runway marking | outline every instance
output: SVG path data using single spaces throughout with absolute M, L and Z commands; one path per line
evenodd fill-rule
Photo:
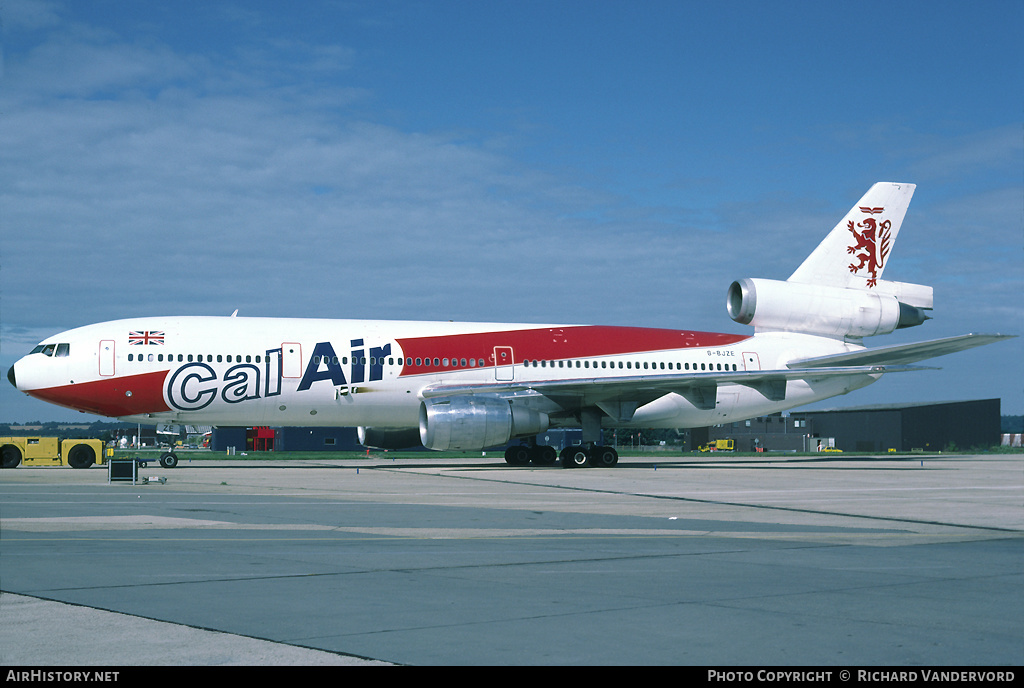
M 376 539 L 392 541 L 401 540 L 557 540 L 578 541 L 592 539 L 743 539 L 791 542 L 805 545 L 836 546 L 851 545 L 889 547 L 920 543 L 978 538 L 977 534 L 924 533 L 883 529 L 858 531 L 847 528 L 804 530 L 724 530 L 669 528 L 498 528 L 355 526 L 302 523 L 272 524 L 244 523 L 147 515 L 105 516 L 18 518 L 0 520 L 0 532 L 55 533 L 168 530 L 276 532 L 281 536 L 150 537 L 85 535 L 39 538 L 24 537 L 0 539 L 8 544 L 38 541 L 183 542 L 323 542 Z M 308 532 L 320 533 L 316 536 L 298 536 Z

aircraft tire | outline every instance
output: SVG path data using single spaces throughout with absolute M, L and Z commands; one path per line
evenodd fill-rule
M 22 458 L 22 454 L 20 450 L 16 445 L 10 444 L 3 446 L 0 450 L 0 467 L 5 468 L 16 468 L 21 462 Z
M 171 452 L 164 452 L 161 456 L 159 460 L 161 466 L 165 468 L 173 468 L 177 466 L 178 460 L 177 456 Z
M 617 463 L 619 458 L 617 452 L 613 447 L 601 446 L 594 448 L 593 453 L 594 464 L 599 467 L 608 468 L 614 467 Z
M 552 465 L 556 462 L 558 455 L 553 447 L 546 445 L 542 445 L 534 448 L 532 455 L 532 463 L 536 465 Z
M 67 463 L 72 467 L 78 469 L 89 468 L 95 463 L 96 457 L 95 452 L 92 447 L 86 444 L 79 444 L 72 447 L 69 451 L 67 457 Z
M 592 459 L 590 451 L 583 447 L 573 447 L 563 455 L 562 464 L 563 468 L 582 468 L 592 466 Z
M 518 466 L 528 465 L 530 462 L 530 451 L 528 447 L 521 445 L 506 448 L 505 459 L 509 465 Z

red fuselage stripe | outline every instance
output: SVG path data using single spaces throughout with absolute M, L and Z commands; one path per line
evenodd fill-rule
M 165 412 L 171 410 L 164 399 L 163 386 L 168 371 L 157 371 L 138 375 L 103 379 L 96 381 L 43 389 L 31 390 L 31 396 L 59 405 L 109 417 L 118 417 L 148 413 Z
M 512 360 L 497 363 L 521 363 L 525 360 L 549 360 L 572 359 L 704 347 L 725 346 L 750 338 L 746 335 L 741 335 L 648 328 L 604 326 L 577 326 L 489 332 L 402 339 L 397 340 L 406 358 L 423 359 L 423 365 L 403 368 L 402 375 L 427 374 L 448 369 L 455 366 L 433 365 L 433 359 L 484 359 L 486 366 L 495 365 L 495 347 L 508 347 L 512 349 Z

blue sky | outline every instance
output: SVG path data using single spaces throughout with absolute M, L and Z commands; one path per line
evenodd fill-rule
M 919 185 L 885 277 L 935 286 L 935 319 L 920 327 L 868 341 L 869 346 L 977 332 L 1024 333 L 1024 48 L 1019 44 L 1024 8 L 1020 1 L 954 2 L 442 2 L 168 2 L 4 0 L 0 116 L 0 365 L 5 369 L 45 336 L 79 325 L 137 315 L 246 315 L 624 324 L 744 333 L 725 313 L 724 296 L 730 281 L 746 276 L 785 279 L 874 181 L 905 181 Z M 1001 397 L 1004 413 L 1024 414 L 1024 338 L 935 360 L 944 370 L 892 377 L 822 406 Z M 27 399 L 6 384 L 0 385 L 0 421 L 71 420 L 76 414 Z

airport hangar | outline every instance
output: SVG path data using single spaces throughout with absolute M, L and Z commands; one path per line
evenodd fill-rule
M 734 439 L 737 451 L 753 451 L 760 445 L 766 451 L 818 451 L 831 447 L 847 452 L 884 453 L 891 449 L 898 452 L 985 449 L 999 445 L 1001 440 L 1001 408 L 999 399 L 963 401 L 925 402 L 906 404 L 882 404 L 816 411 L 793 411 L 787 418 L 779 415 L 761 417 L 707 428 L 707 440 Z
M 987 448 L 1000 445 L 1000 399 L 874 405 L 816 411 L 793 411 L 787 416 L 777 414 L 705 428 L 693 428 L 685 434 L 682 451 L 692 451 L 717 439 L 734 439 L 736 452 L 761 451 L 812 452 L 834 447 L 845 452 L 936 451 L 947 449 Z M 214 428 L 210 447 L 214 451 L 223 452 L 232 447 L 237 451 L 356 451 L 365 449 L 358 441 L 355 428 L 304 427 L 265 428 Z M 561 447 L 578 441 L 579 430 L 552 429 L 538 436 L 538 442 Z

